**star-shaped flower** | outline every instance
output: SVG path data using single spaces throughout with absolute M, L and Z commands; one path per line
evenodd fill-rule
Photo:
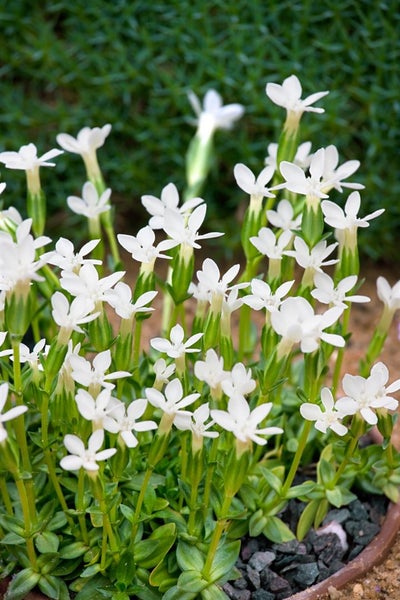
M 109 188 L 104 191 L 100 196 L 92 182 L 88 181 L 83 185 L 82 192 L 82 197 L 70 196 L 67 199 L 67 203 L 70 209 L 76 214 L 85 216 L 89 219 L 94 219 L 106 211 L 110 210 L 110 205 L 109 201 L 111 194 L 111 189 Z
M 324 410 L 321 409 L 318 405 L 310 403 L 303 403 L 300 407 L 300 412 L 303 418 L 310 421 L 315 421 L 315 428 L 325 434 L 329 428 L 341 437 L 346 434 L 348 430 L 341 422 L 346 415 L 346 414 L 337 409 L 331 391 L 327 387 L 321 389 L 321 400 Z
M 114 448 L 106 449 L 99 452 L 104 440 L 104 429 L 98 429 L 91 434 L 88 443 L 87 450 L 82 440 L 77 435 L 67 434 L 64 438 L 64 444 L 70 455 L 63 457 L 60 462 L 60 466 L 65 470 L 72 471 L 77 471 L 81 468 L 93 473 L 99 469 L 98 461 L 106 460 L 112 456 L 118 451 Z
M 184 332 L 183 327 L 179 324 L 177 324 L 171 328 L 169 339 L 158 337 L 152 338 L 149 343 L 152 347 L 160 352 L 166 353 L 171 358 L 178 358 L 184 356 L 184 354 L 189 353 L 199 352 L 201 348 L 191 348 L 204 334 L 202 333 L 197 333 L 190 337 L 184 343 Z
M 183 205 L 179 207 L 179 193 L 176 187 L 173 183 L 168 183 L 162 190 L 160 199 L 151 195 L 143 195 L 141 199 L 143 205 L 151 216 L 149 222 L 149 226 L 153 229 L 162 229 L 164 225 L 164 217 L 166 209 L 180 212 L 186 219 L 195 207 L 204 202 L 202 198 L 197 197 L 186 201 Z
M 18 152 L 12 151 L 7 151 L 0 153 L 0 162 L 5 164 L 6 168 L 28 171 L 31 171 L 42 166 L 47 167 L 54 167 L 55 163 L 49 161 L 64 152 L 58 149 L 53 149 L 47 152 L 40 157 L 37 156 L 37 147 L 32 143 L 21 146 Z
M 238 119 L 240 119 L 244 112 L 244 107 L 238 103 L 233 104 L 223 105 L 221 96 L 217 91 L 210 89 L 205 94 L 202 107 L 197 96 L 191 90 L 187 96 L 197 117 L 198 134 L 205 143 L 214 133 L 218 129 L 230 129 Z
M 104 144 L 106 138 L 109 134 L 111 130 L 111 124 L 107 124 L 102 127 L 95 127 L 93 128 L 85 127 L 78 132 L 77 138 L 73 138 L 70 134 L 62 133 L 58 134 L 56 139 L 59 145 L 65 150 L 69 152 L 78 154 L 82 156 L 90 154 L 94 152 Z
M 24 413 L 28 410 L 28 406 L 15 406 L 4 413 L 2 412 L 6 403 L 8 394 L 8 383 L 4 383 L 0 385 L 0 443 L 2 443 L 7 439 L 8 435 L 6 430 L 3 425 L 3 423 L 18 417 Z
M 283 81 L 282 85 L 274 83 L 268 83 L 266 87 L 266 93 L 270 100 L 279 106 L 284 107 L 287 111 L 288 115 L 295 115 L 298 120 L 304 112 L 324 113 L 324 109 L 310 106 L 329 93 L 328 91 L 314 93 L 302 100 L 301 101 L 302 87 L 300 82 L 296 75 L 291 75 Z
M 265 167 L 256 178 L 252 171 L 245 165 L 241 163 L 235 165 L 234 170 L 234 175 L 238 186 L 249 195 L 262 198 L 265 197 L 274 197 L 274 195 L 267 186 L 267 184 L 271 179 L 274 173 L 274 168 L 269 166 Z
M 176 415 L 181 409 L 185 408 L 194 402 L 200 397 L 200 393 L 193 393 L 184 397 L 182 385 L 179 379 L 176 378 L 167 384 L 164 393 L 154 388 L 146 388 L 146 396 L 151 405 L 162 410 L 165 413 L 169 415 Z

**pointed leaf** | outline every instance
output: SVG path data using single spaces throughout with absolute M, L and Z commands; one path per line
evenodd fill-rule
M 179 566 L 182 571 L 195 570 L 201 572 L 204 566 L 205 561 L 205 557 L 195 546 L 188 544 L 184 542 L 179 542 L 177 547 L 176 556 L 177 561 Z
M 280 543 L 292 540 L 296 537 L 289 528 L 282 520 L 275 516 L 269 516 L 263 531 L 263 533 L 267 538 L 276 543 Z
M 40 578 L 40 574 L 35 572 L 30 568 L 26 568 L 21 571 L 12 579 L 10 584 L 9 584 L 5 598 L 5 600 L 23 600 L 26 596 L 37 584 Z

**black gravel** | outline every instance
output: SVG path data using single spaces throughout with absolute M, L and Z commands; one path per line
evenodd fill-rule
M 283 543 L 272 543 L 263 536 L 255 538 L 243 538 L 240 557 L 236 564 L 241 577 L 224 585 L 223 589 L 231 600 L 282 600 L 325 579 L 337 571 L 354 558 L 369 544 L 379 531 L 383 518 L 387 511 L 388 501 L 384 496 L 370 496 L 365 499 L 357 499 L 347 506 L 340 509 L 331 509 L 318 532 L 312 529 L 301 542 L 294 540 Z M 280 517 L 295 531 L 299 516 L 305 505 L 297 500 L 291 500 Z M 340 532 L 344 530 L 348 547 L 344 548 L 338 534 L 331 531 L 332 523 Z

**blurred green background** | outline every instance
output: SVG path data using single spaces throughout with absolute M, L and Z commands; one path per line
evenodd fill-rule
M 139 200 L 144 193 L 159 196 L 162 187 L 172 180 L 183 191 L 185 151 L 194 132 L 192 110 L 186 97 L 190 88 L 201 98 L 210 86 L 218 90 L 226 103 L 239 102 L 246 106 L 246 114 L 231 132 L 217 132 L 215 143 L 218 156 L 203 196 L 209 204 L 208 223 L 211 228 L 232 227 L 226 239 L 232 246 L 238 238 L 239 223 L 226 217 L 237 213 L 244 196 L 235 184 L 232 172 L 236 162 L 243 162 L 257 172 L 262 169 L 268 143 L 276 141 L 286 111 L 272 104 L 264 94 L 267 81 L 280 82 L 294 72 L 301 81 L 305 95 L 328 89 L 331 93 L 317 104 L 327 111 L 321 115 L 305 114 L 302 121 L 302 141 L 312 139 L 314 150 L 332 143 L 338 147 L 341 160 L 360 159 L 361 167 L 352 180 L 364 183 L 362 215 L 384 206 L 387 212 L 360 236 L 363 251 L 375 259 L 398 260 L 397 238 L 400 222 L 398 159 L 399 137 L 399 116 L 400 12 L 397 0 L 324 0 L 320 2 L 291 0 L 261 1 L 236 0 L 151 2 L 139 0 L 42 0 L 41 4 L 25 0 L 2 1 L 0 11 L 0 150 L 16 150 L 23 144 L 35 141 L 40 155 L 56 145 L 55 136 L 60 131 L 75 135 L 84 126 L 113 125 L 112 132 L 98 156 L 117 208 L 119 231 L 134 232 L 147 220 Z M 57 158 L 57 169 L 41 169 L 42 181 L 53 212 L 59 212 L 52 225 L 63 224 L 61 211 L 69 194 L 79 194 L 85 174 L 79 157 L 69 154 Z M 2 168 L 0 178 L 8 183 L 3 202 L 21 203 L 25 195 L 24 174 Z M 336 198 L 341 203 L 348 197 L 346 192 Z

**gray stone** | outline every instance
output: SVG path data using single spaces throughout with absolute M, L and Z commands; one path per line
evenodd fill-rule
M 268 551 L 263 552 L 259 551 L 253 554 L 249 561 L 249 565 L 254 569 L 259 572 L 263 570 L 264 568 L 268 566 L 274 561 L 276 557 L 275 553 Z

